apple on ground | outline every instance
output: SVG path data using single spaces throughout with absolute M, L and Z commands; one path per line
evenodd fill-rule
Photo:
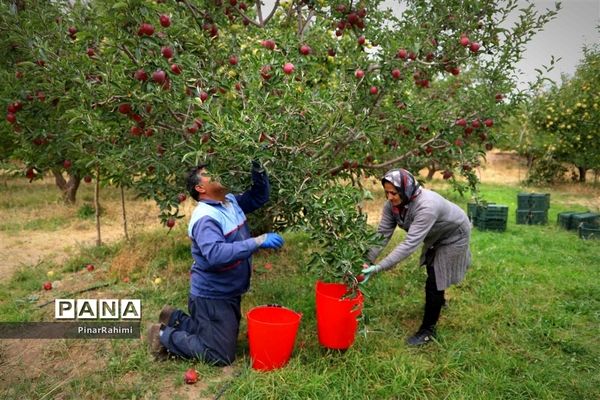
M 196 370 L 192 369 L 189 369 L 185 372 L 184 377 L 184 382 L 187 384 L 193 384 L 197 382 L 198 380 L 198 374 Z
M 91 272 L 94 271 L 95 267 L 93 264 L 87 264 L 86 267 L 87 271 Z
M 43 283 L 43 289 L 47 291 L 52 289 L 52 283 L 49 281 Z

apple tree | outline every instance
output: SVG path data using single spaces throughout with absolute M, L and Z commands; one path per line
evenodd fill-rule
M 56 45 L 60 50 L 43 52 L 62 55 L 47 61 L 44 91 L 53 90 L 49 81 L 61 82 L 52 98 L 60 98 L 58 111 L 44 110 L 42 122 L 51 117 L 69 135 L 62 152 L 76 147 L 81 161 L 73 164 L 82 171 L 93 166 L 105 182 L 127 185 L 158 202 L 164 223 L 171 228 L 178 218 L 185 170 L 194 164 L 208 162 L 211 170 L 235 192 L 248 186 L 250 162 L 258 159 L 269 171 L 273 187 L 270 206 L 260 214 L 263 228 L 307 228 L 318 247 L 314 260 L 324 271 L 347 277 L 376 238 L 358 206 L 365 178 L 379 177 L 387 168 L 402 167 L 415 171 L 431 165 L 462 192 L 478 182 L 473 170 L 482 154 L 493 147 L 498 137 L 496 126 L 506 112 L 506 97 L 515 89 L 515 65 L 532 35 L 557 13 L 553 10 L 539 15 L 531 5 L 517 12 L 517 1 L 400 1 L 398 15 L 382 9 L 380 0 L 336 2 L 306 0 L 276 1 L 272 9 L 236 0 L 178 1 L 125 0 L 114 2 L 88 2 L 65 8 L 63 18 L 76 29 L 74 40 L 69 30 L 57 29 L 53 41 L 37 40 L 29 48 L 38 52 Z M 512 28 L 505 27 L 510 14 L 521 14 Z M 32 55 L 26 63 L 29 74 L 37 68 Z M 36 119 L 33 112 L 19 119 Z

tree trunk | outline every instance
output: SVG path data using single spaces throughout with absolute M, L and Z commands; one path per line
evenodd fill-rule
M 127 225 L 126 208 L 125 201 L 124 190 L 123 186 L 120 186 L 121 197 L 122 209 L 123 225 L 125 237 L 128 242 L 129 240 L 128 229 Z
M 100 214 L 99 191 L 99 170 L 97 167 L 96 173 L 96 177 L 94 195 L 95 218 L 96 222 L 96 228 L 97 234 L 96 245 L 101 247 L 102 243 L 101 237 L 100 218 Z
M 81 180 L 78 176 L 72 175 L 68 175 L 68 182 L 64 177 L 61 171 L 53 169 L 52 172 L 55 178 L 55 182 L 58 187 L 61 191 L 63 196 L 63 199 L 66 204 L 75 204 L 77 191 L 79 187 Z
M 579 182 L 581 183 L 585 183 L 586 181 L 586 170 L 588 170 L 584 167 L 578 166 L 579 178 Z
M 434 175 L 437 171 L 435 163 L 432 163 L 428 168 L 428 173 L 426 179 L 427 181 L 431 181 L 432 180 Z

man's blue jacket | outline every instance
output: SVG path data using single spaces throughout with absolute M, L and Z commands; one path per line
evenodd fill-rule
M 269 199 L 270 184 L 266 173 L 253 170 L 252 175 L 253 185 L 249 190 L 240 195 L 227 194 L 224 202 L 209 200 L 200 200 L 192 214 L 188 229 L 188 234 L 192 242 L 191 249 L 194 262 L 191 269 L 190 278 L 190 296 L 219 299 L 228 298 L 241 295 L 249 289 L 250 279 L 252 270 L 251 263 L 251 256 L 258 249 L 258 245 L 251 235 L 247 225 L 245 213 L 249 213 L 263 206 Z

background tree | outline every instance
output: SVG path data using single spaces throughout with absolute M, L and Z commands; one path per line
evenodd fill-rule
M 598 113 L 600 100 L 600 55 L 599 46 L 584 49 L 584 57 L 578 66 L 573 77 L 564 79 L 561 85 L 554 85 L 550 89 L 534 99 L 532 103 L 530 120 L 538 135 L 547 137 L 546 157 L 550 157 L 558 162 L 571 164 L 577 168 L 579 182 L 585 182 L 587 169 L 598 169 L 600 165 L 600 118 Z

